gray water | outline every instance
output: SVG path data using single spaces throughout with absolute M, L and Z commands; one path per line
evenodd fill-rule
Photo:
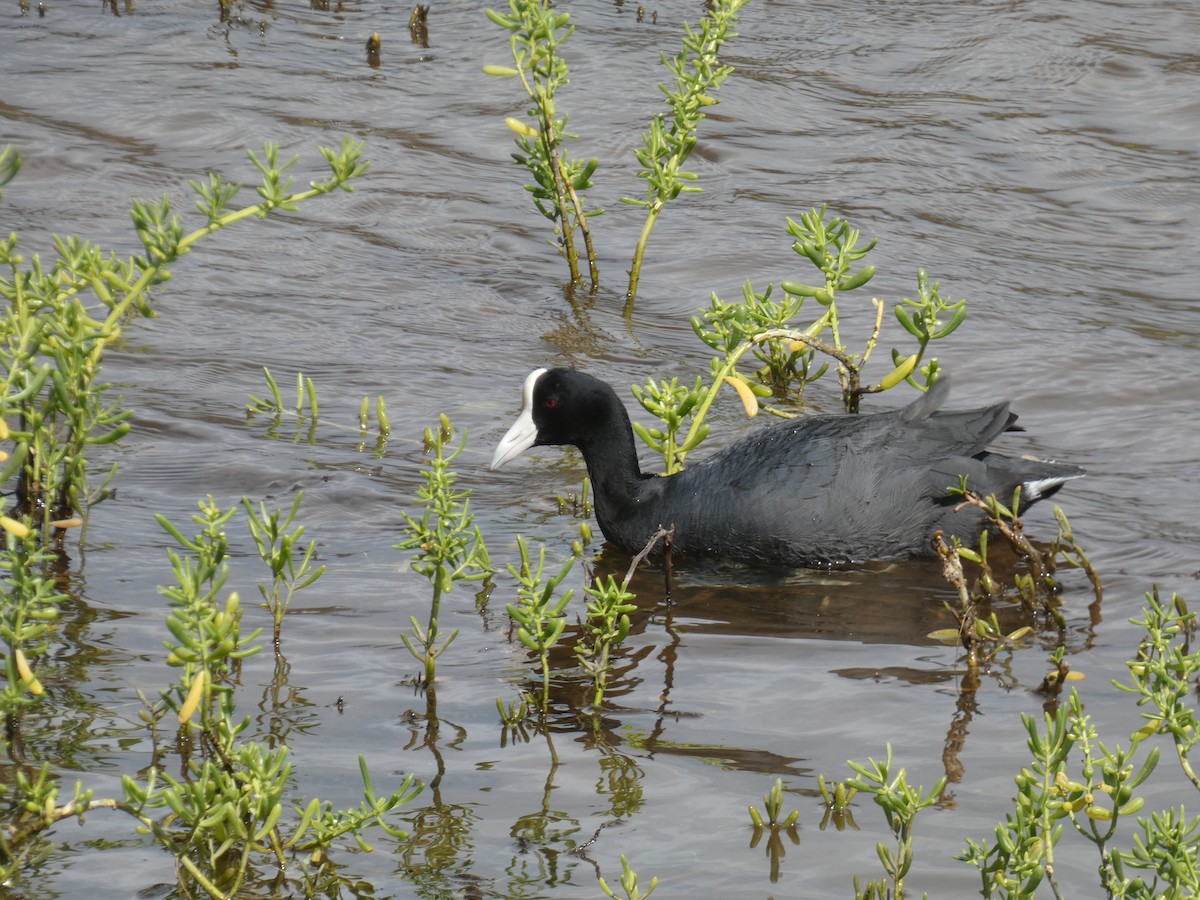
M 596 871 L 615 884 L 621 854 L 666 897 L 852 897 L 851 876 L 880 877 L 874 844 L 890 835 L 868 799 L 855 802 L 856 831 L 823 830 L 815 777 L 844 778 L 847 758 L 881 757 L 888 742 L 916 785 L 956 773 L 945 802 L 923 814 L 910 892 L 957 898 L 978 891 L 975 872 L 952 859 L 966 836 L 987 837 L 1009 807 L 1013 775 L 1027 760 L 1019 715 L 1037 714 L 1051 633 L 997 659 L 974 694 L 960 692 L 961 661 L 927 633 L 948 626 L 947 589 L 930 562 L 770 578 L 743 572 L 682 572 L 668 608 L 656 573 L 638 574 L 640 608 L 596 737 L 562 656 L 551 736 L 502 744 L 494 699 L 510 700 L 537 675 L 507 629 L 513 582 L 502 576 L 483 612 L 461 587 L 446 600 L 442 624 L 461 633 L 438 667 L 439 744 L 423 746 L 425 705 L 399 631 L 428 605 L 428 587 L 393 548 L 421 478 L 420 432 L 444 410 L 470 438 L 458 469 L 496 562 L 513 559 L 518 532 L 562 555 L 578 526 L 553 500 L 581 483 L 578 457 L 546 449 L 491 474 L 485 462 L 517 410 L 520 381 L 535 366 L 566 362 L 626 385 L 707 372 L 709 355 L 687 321 L 709 298 L 808 274 L 784 232 L 785 219 L 823 202 L 878 242 L 871 293 L 892 300 L 914 295 L 918 265 L 971 308 L 967 323 L 936 352 L 955 379 L 956 406 L 1011 398 L 1027 430 L 1005 446 L 1078 464 L 1090 472 L 1057 497 L 1105 582 L 1098 611 L 1081 575 L 1065 576 L 1066 641 L 1088 711 L 1111 741 L 1124 741 L 1140 720 L 1127 695 L 1111 690 L 1139 636 L 1129 623 L 1152 586 L 1196 600 L 1200 444 L 1195 421 L 1200 340 L 1200 13 L 1192 2 L 751 2 L 723 58 L 736 68 L 706 120 L 693 162 L 704 191 L 669 206 L 652 238 L 634 316 L 622 318 L 624 272 L 643 219 L 618 198 L 642 193 L 633 151 L 659 101 L 660 51 L 676 52 L 682 21 L 696 21 L 701 5 L 660 5 L 639 24 L 632 4 L 563 4 L 579 28 L 567 46 L 572 82 L 560 97 L 580 154 L 602 159 L 593 192 L 602 290 L 564 292 L 566 270 L 526 197 L 503 118 L 526 111 L 514 82 L 484 77 L 481 65 L 508 62 L 507 42 L 475 3 L 431 8 L 428 48 L 409 40 L 406 6 L 244 3 L 235 22 L 220 22 L 218 6 L 136 2 L 131 8 L 61 2 L 0 12 L 0 139 L 21 148 L 26 165 L 0 205 L 0 225 L 48 259 L 50 233 L 78 233 L 124 255 L 140 249 L 128 217 L 129 200 L 167 195 L 194 225 L 187 182 L 210 171 L 254 183 L 245 151 L 272 139 L 299 156 L 297 185 L 322 175 L 317 146 L 360 137 L 373 166 L 354 194 L 327 197 L 281 219 L 238 226 L 201 243 L 157 294 L 158 318 L 133 322 L 103 370 L 135 412 L 133 433 L 98 463 L 120 462 L 116 498 L 93 508 L 84 542 L 69 548 L 71 600 L 45 673 L 46 704 L 22 724 L 26 756 L 110 795 L 151 760 L 134 689 L 153 694 L 174 677 L 163 661 L 167 540 L 152 514 L 185 524 L 206 494 L 228 507 L 244 495 L 282 506 L 303 489 L 303 517 L 329 574 L 298 598 L 283 630 L 290 700 L 272 701 L 270 653 L 251 659 L 242 674 L 245 711 L 295 752 L 297 793 L 350 807 L 360 799 L 356 756 L 366 756 L 378 790 L 443 771 L 436 800 L 462 829 L 453 853 L 381 838 L 373 855 L 341 851 L 338 862 L 388 896 L 596 897 Z M 21 886 L 25 896 L 167 896 L 174 877 L 170 857 L 134 835 L 125 817 L 100 815 L 54 830 L 50 853 Z M 264 365 L 288 387 L 299 370 L 314 380 L 322 403 L 318 432 L 246 422 L 247 395 L 264 393 Z M 745 813 L 780 776 L 801 819 L 776 884 Z M 1056 866 L 1070 896 L 1096 896 L 1093 851 L 1068 832 Z M 395 432 L 381 453 L 353 427 L 361 397 L 385 397 Z M 1195 801 L 1166 761 L 1150 784 L 1149 806 Z M 253 548 L 239 525 L 231 587 L 256 597 Z M 749 428 L 732 396 L 717 409 L 712 448 Z M 829 380 L 809 389 L 809 409 L 835 411 L 837 391 Z M 429 790 L 401 815 L 413 829 L 436 803 Z M 1032 533 L 1050 537 L 1054 520 L 1040 507 L 1027 518 Z M 363 42 L 374 31 L 384 40 L 380 66 L 368 66 Z M 609 550 L 599 566 L 622 571 L 628 560 Z M 904 402 L 899 390 L 867 408 Z

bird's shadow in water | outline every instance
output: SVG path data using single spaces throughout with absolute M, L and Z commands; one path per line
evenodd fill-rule
M 700 636 L 733 636 L 901 645 L 916 648 L 911 665 L 851 666 L 829 670 L 835 676 L 856 681 L 892 681 L 931 686 L 953 698 L 943 759 L 950 782 L 962 780 L 960 757 L 970 721 L 978 710 L 978 689 L 989 676 L 1005 689 L 1021 688 L 1002 664 L 991 671 L 967 670 L 961 648 L 948 647 L 930 633 L 958 625 L 946 602 L 957 603 L 956 591 L 943 579 L 936 559 L 920 558 L 819 569 L 771 570 L 708 561 L 675 560 L 669 576 L 661 560 L 643 562 L 635 569 L 629 583 L 639 609 L 631 615 L 633 633 L 643 636 L 639 650 L 624 648 L 614 656 L 614 671 L 602 714 L 590 736 L 614 751 L 624 743 L 623 728 L 648 712 L 655 722 L 639 744 L 649 754 L 696 756 L 721 762 L 722 767 L 801 777 L 812 775 L 800 757 L 782 757 L 753 747 L 687 745 L 672 739 L 671 721 L 692 714 L 676 708 L 672 697 L 686 668 L 680 664 Z M 594 575 L 624 577 L 632 561 L 629 554 L 607 545 L 591 566 Z M 1029 611 L 1014 601 L 991 606 L 1005 634 L 1026 624 L 1039 625 Z M 586 702 L 575 696 L 581 686 L 558 683 L 559 728 L 568 728 Z M 1020 563 L 1014 554 L 995 553 L 992 559 L 997 577 L 1010 583 Z M 1043 653 L 1037 637 L 1027 639 L 1024 649 Z M 656 695 L 658 702 L 649 707 L 629 701 Z M 1075 631 L 1086 645 L 1090 629 L 1085 626 Z
M 686 620 L 689 632 L 798 639 L 840 640 L 926 647 L 945 646 L 930 634 L 958 625 L 948 606 L 958 606 L 957 592 L 943 577 L 936 559 L 926 557 L 802 569 L 761 568 L 726 562 L 693 559 L 675 560 L 667 567 L 660 558 L 643 561 L 632 574 L 628 588 L 638 596 L 639 616 L 671 614 L 674 618 Z M 1005 634 L 1026 624 L 1037 630 L 1045 624 L 1018 602 L 1014 599 L 985 605 L 983 613 L 995 612 Z M 1015 553 L 994 541 L 990 558 L 998 582 L 1012 586 L 1013 574 L 1025 568 Z M 632 557 L 608 544 L 592 566 L 597 573 L 627 573 Z
M 669 572 L 660 559 L 638 565 L 628 587 L 638 596 L 639 614 L 669 615 L 686 622 L 689 632 L 799 639 L 845 640 L 930 647 L 939 643 L 927 636 L 932 632 L 956 624 L 944 602 L 956 599 L 953 589 L 941 578 L 935 560 L 918 559 L 805 569 L 756 568 L 732 563 L 690 559 L 673 561 Z M 608 546 L 594 564 L 597 572 L 627 572 L 631 557 Z

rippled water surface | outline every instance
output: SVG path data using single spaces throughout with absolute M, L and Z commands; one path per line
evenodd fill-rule
M 409 41 L 407 6 L 247 3 L 225 24 L 216 5 L 47 3 L 41 16 L 10 1 L 0 13 L 0 138 L 21 148 L 26 166 L 5 192 L 0 221 L 48 259 L 51 233 L 78 233 L 124 255 L 140 249 L 127 214 L 131 198 L 170 195 L 185 221 L 197 225 L 186 182 L 212 171 L 253 183 L 245 151 L 271 139 L 299 156 L 297 185 L 321 175 L 317 146 L 360 137 L 373 166 L 358 187 L 265 223 L 244 223 L 199 244 L 157 294 L 158 318 L 133 322 L 103 371 L 136 413 L 132 434 L 98 463 L 120 462 L 115 498 L 94 508 L 84 542 L 71 548 L 70 602 L 45 675 L 48 703 L 24 722 L 25 756 L 108 794 L 151 761 L 134 689 L 153 694 L 173 677 L 163 660 L 167 539 L 152 514 L 185 524 L 204 495 L 287 504 L 295 491 L 329 574 L 298 598 L 284 628 L 288 698 L 272 697 L 270 653 L 247 662 L 241 698 L 258 729 L 284 737 L 295 754 L 297 794 L 355 805 L 361 753 L 381 791 L 409 772 L 438 783 L 404 812 L 410 829 L 437 808 L 458 820 L 460 842 L 449 851 L 382 838 L 374 854 L 340 853 L 346 872 L 375 883 L 378 896 L 595 897 L 597 869 L 613 884 L 622 854 L 667 897 L 851 897 L 851 876 L 879 877 L 874 845 L 889 835 L 871 802 L 855 804 L 860 831 L 822 830 L 816 776 L 844 777 L 847 758 L 881 757 L 888 741 L 914 784 L 954 775 L 945 802 L 924 814 L 910 891 L 948 898 L 976 892 L 977 875 L 952 859 L 967 835 L 987 837 L 1008 808 L 1013 775 L 1026 761 L 1020 713 L 1037 714 L 1050 634 L 996 660 L 975 693 L 963 692 L 957 653 L 926 636 L 951 622 L 941 603 L 951 594 L 929 561 L 772 578 L 736 571 L 682 571 L 669 607 L 657 572 L 638 573 L 640 608 L 599 727 L 586 717 L 569 655 L 560 657 L 550 738 L 503 742 L 495 708 L 536 678 L 503 613 L 515 590 L 504 576 L 482 611 L 461 587 L 446 599 L 442 623 L 461 632 L 438 666 L 438 742 L 425 741 L 426 697 L 414 692 L 400 629 L 427 609 L 429 589 L 393 548 L 421 478 L 420 432 L 444 410 L 471 439 L 457 466 L 496 562 L 513 559 L 518 532 L 565 553 L 577 522 L 557 513 L 555 495 L 579 488 L 579 458 L 547 449 L 491 474 L 485 462 L 516 411 L 523 375 L 544 363 L 575 364 L 625 388 L 646 378 L 707 374 L 709 355 L 687 321 L 708 298 L 807 274 L 784 232 L 785 219 L 824 202 L 879 242 L 872 292 L 892 300 L 913 295 L 918 265 L 971 308 L 967 323 L 937 351 L 954 376 L 956 405 L 1011 398 L 1029 432 L 1005 439 L 1010 449 L 1078 463 L 1090 472 L 1058 497 L 1106 584 L 1098 610 L 1081 575 L 1066 576 L 1067 645 L 1089 713 L 1117 741 L 1139 723 L 1128 697 L 1111 690 L 1139 636 L 1128 622 L 1152 584 L 1196 599 L 1200 356 L 1200 13 L 1194 3 L 906 2 L 751 0 L 724 60 L 736 67 L 704 125 L 693 163 L 705 191 L 669 206 L 653 236 L 633 318 L 622 318 L 624 273 L 642 218 L 618 198 L 641 193 L 633 151 L 660 101 L 660 51 L 675 52 L 683 20 L 696 21 L 702 5 L 659 4 L 639 23 L 633 4 L 562 4 L 579 28 L 566 47 L 573 80 L 560 96 L 581 155 L 596 155 L 600 292 L 564 291 L 565 271 L 523 189 L 504 116 L 524 114 L 515 83 L 482 76 L 482 64 L 507 62 L 507 43 L 477 4 L 432 5 L 427 48 Z M 168 895 L 172 862 L 115 816 L 99 814 L 53 833 L 53 849 L 20 886 L 27 897 Z M 262 394 L 264 365 L 289 386 L 297 370 L 314 379 L 322 405 L 318 429 L 245 421 L 247 395 Z M 745 814 L 779 776 L 801 821 L 776 882 Z M 1067 834 L 1058 867 L 1072 897 L 1097 891 L 1090 851 Z M 361 397 L 383 395 L 395 430 L 382 452 L 354 428 Z M 236 556 L 229 586 L 256 597 L 251 541 L 231 525 Z M 716 413 L 713 447 L 749 428 L 730 397 Z M 1174 803 L 1182 781 L 1164 763 L 1150 803 Z M 813 409 L 837 409 L 834 385 L 820 381 L 806 398 Z M 374 31 L 383 37 L 381 65 L 368 66 L 363 42 Z M 1054 521 L 1039 507 L 1027 526 L 1049 538 Z M 622 571 L 629 560 L 608 550 L 599 566 Z

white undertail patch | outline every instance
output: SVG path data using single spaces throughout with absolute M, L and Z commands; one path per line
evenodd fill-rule
M 1042 497 L 1044 493 L 1054 490 L 1070 479 L 1081 477 L 1082 473 L 1078 475 L 1058 476 L 1026 482 L 1022 484 L 1022 499 L 1031 502 Z

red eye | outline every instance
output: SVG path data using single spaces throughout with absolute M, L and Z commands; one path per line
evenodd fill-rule
M 556 397 L 547 398 L 543 401 L 543 405 L 545 409 L 553 409 L 557 407 L 558 401 Z

